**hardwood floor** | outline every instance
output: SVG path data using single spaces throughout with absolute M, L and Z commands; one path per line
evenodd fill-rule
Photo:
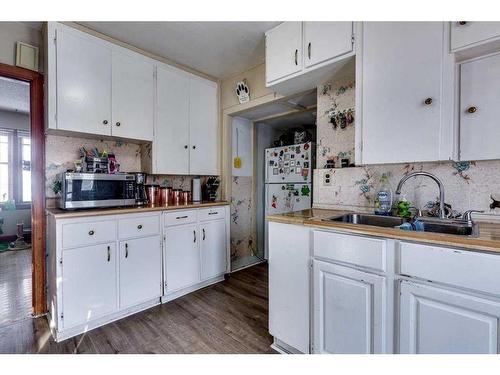
M 268 289 L 267 264 L 260 264 L 232 274 L 228 280 L 208 287 L 160 306 L 155 307 L 57 344 L 51 337 L 46 318 L 27 319 L 7 326 L 0 327 L 0 353 L 235 353 L 275 353 L 270 347 L 272 339 L 268 332 Z
M 23 319 L 31 318 L 32 308 L 32 249 L 25 250 L 5 251 L 0 253 L 0 327 Z

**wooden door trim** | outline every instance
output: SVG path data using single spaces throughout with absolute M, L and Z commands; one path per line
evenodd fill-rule
M 32 197 L 31 214 L 32 236 L 32 311 L 34 315 L 38 315 L 46 313 L 46 296 L 45 287 L 46 283 L 45 260 L 45 234 L 46 230 L 45 223 L 45 175 L 44 177 L 45 151 L 43 91 L 44 78 L 42 74 L 26 69 L 0 63 L 0 76 L 11 78 L 27 82 L 30 84 L 30 123 L 31 153 Z

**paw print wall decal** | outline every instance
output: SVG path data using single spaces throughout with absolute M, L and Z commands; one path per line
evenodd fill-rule
M 236 89 L 235 91 L 238 98 L 240 104 L 245 103 L 250 101 L 250 90 L 246 82 L 246 80 L 245 80 L 238 82 L 236 85 Z

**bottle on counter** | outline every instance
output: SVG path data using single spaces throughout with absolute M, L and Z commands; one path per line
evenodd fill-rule
M 387 175 L 385 173 L 381 176 L 375 199 L 375 214 L 380 215 L 391 215 L 394 194 Z

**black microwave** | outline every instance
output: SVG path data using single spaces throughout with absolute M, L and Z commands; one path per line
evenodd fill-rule
M 108 207 L 129 206 L 135 204 L 135 176 L 132 174 L 111 174 L 89 173 L 77 173 L 65 172 L 61 174 L 61 197 L 59 207 L 63 209 L 93 208 L 102 207 Z

